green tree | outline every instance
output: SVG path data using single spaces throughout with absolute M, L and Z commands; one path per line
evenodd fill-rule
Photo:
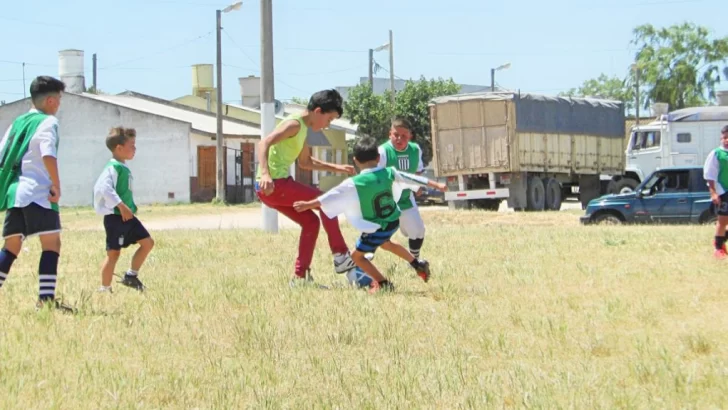
M 656 28 L 649 24 L 641 25 L 633 30 L 634 38 L 631 42 L 638 48 L 629 84 L 634 82 L 634 71 L 639 70 L 640 85 L 645 91 L 644 108 L 648 108 L 654 102 L 667 102 L 672 110 L 693 106 L 704 105 L 715 99 L 715 86 L 720 82 L 721 67 L 728 59 L 728 37 L 711 39 L 709 29 L 690 23 L 684 23 L 664 28 Z M 724 69 L 723 73 L 728 77 L 728 69 Z
M 601 74 L 598 78 L 585 81 L 579 88 L 573 88 L 559 95 L 563 96 L 582 97 L 589 97 L 615 100 L 624 102 L 626 111 L 633 109 L 635 105 L 635 88 L 629 85 L 628 79 L 621 79 L 615 76 L 610 77 L 605 74 Z
M 456 94 L 460 91 L 460 87 L 451 79 L 446 80 L 441 78 L 428 80 L 423 76 L 418 81 L 410 80 L 406 81 L 404 88 L 396 94 L 396 102 L 393 109 L 391 102 L 389 90 L 382 95 L 375 95 L 367 84 L 360 84 L 349 91 L 349 98 L 345 105 L 344 115 L 354 123 L 358 124 L 358 133 L 374 137 L 382 143 L 388 139 L 391 120 L 393 115 L 405 117 L 411 122 L 413 129 L 414 141 L 420 145 L 423 151 L 423 160 L 426 166 L 432 160 L 431 132 L 429 110 L 429 103 L 434 97 Z
M 308 99 L 301 97 L 292 97 L 291 100 L 292 103 L 307 106 L 308 104 Z

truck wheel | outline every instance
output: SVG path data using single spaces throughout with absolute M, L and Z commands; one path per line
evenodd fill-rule
M 541 178 L 534 176 L 530 176 L 527 180 L 527 190 L 526 194 L 527 208 L 525 208 L 529 211 L 543 211 L 545 203 L 545 190 L 543 182 Z
M 613 180 L 610 180 L 607 184 L 606 190 L 606 194 L 615 194 L 619 193 L 618 189 L 617 188 L 617 182 Z
M 553 210 L 557 211 L 560 210 L 562 201 L 562 189 L 560 183 L 556 179 L 552 178 L 546 178 L 542 181 L 545 187 L 545 210 Z
M 594 222 L 597 224 L 604 224 L 617 225 L 622 223 L 622 220 L 617 216 L 613 214 L 609 213 L 603 213 L 596 215 L 594 218 Z
M 623 178 L 616 182 L 616 194 L 624 194 L 633 192 L 639 184 L 638 182 L 631 178 Z

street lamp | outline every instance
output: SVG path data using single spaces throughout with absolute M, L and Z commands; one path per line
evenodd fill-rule
M 226 185 L 224 167 L 224 151 L 223 141 L 224 137 L 222 123 L 222 67 L 221 44 L 221 14 L 241 9 L 242 1 L 239 1 L 228 6 L 221 10 L 216 10 L 216 26 L 217 48 L 217 82 L 216 86 L 217 90 L 217 111 L 216 118 L 217 122 L 216 139 L 216 163 L 217 167 L 216 190 L 216 197 L 218 201 L 225 202 L 225 191 Z
M 511 64 L 512 63 L 507 63 L 495 68 L 491 68 L 491 91 L 494 92 L 495 90 L 495 72 L 498 71 L 510 68 Z

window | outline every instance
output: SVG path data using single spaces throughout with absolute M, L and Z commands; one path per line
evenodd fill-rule
M 658 131 L 645 131 L 641 132 L 637 132 L 633 134 L 632 145 L 631 149 L 634 151 L 645 149 L 657 148 L 660 146 L 661 138 L 661 133 Z
M 677 142 L 680 143 L 690 143 L 691 141 L 691 134 L 689 133 L 678 133 L 677 136 Z
M 688 171 L 677 172 L 667 173 L 662 181 L 662 189 L 659 191 L 668 193 L 673 192 L 684 192 L 688 191 L 689 187 L 689 175 L 690 175 Z

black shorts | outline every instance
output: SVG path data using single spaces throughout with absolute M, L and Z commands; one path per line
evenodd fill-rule
M 61 227 L 60 216 L 58 212 L 51 209 L 45 208 L 35 203 L 22 208 L 9 208 L 6 212 L 3 228 L 3 238 L 19 236 L 24 238 L 37 235 L 56 233 L 61 231 Z
M 396 220 L 388 224 L 386 228 L 381 228 L 372 233 L 363 233 L 358 240 L 356 244 L 356 250 L 360 252 L 369 253 L 373 253 L 383 244 L 389 241 L 399 228 L 399 220 Z
M 106 250 L 120 250 L 138 242 L 139 241 L 150 237 L 150 235 L 139 219 L 135 217 L 125 222 L 123 221 L 121 215 L 104 215 L 104 225 L 106 233 Z
M 720 216 L 728 216 L 728 191 L 720 196 L 720 203 L 715 209 L 716 214 Z

